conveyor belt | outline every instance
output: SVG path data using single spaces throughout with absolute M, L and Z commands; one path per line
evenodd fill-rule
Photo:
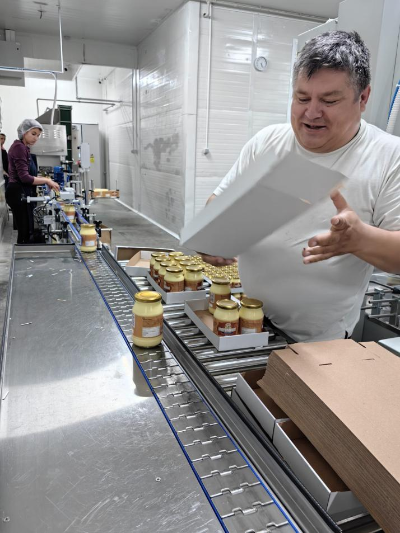
M 277 531 L 284 533 L 291 531 L 300 531 L 269 488 L 259 477 L 220 423 L 182 369 L 164 341 L 160 347 L 148 350 L 135 347 L 135 356 L 177 439 L 219 518 L 227 531 L 234 533 Z M 82 254 L 85 262 L 122 332 L 128 345 L 131 341 L 131 323 L 133 299 L 131 295 L 103 260 L 100 254 Z M 174 316 L 174 308 L 170 312 Z

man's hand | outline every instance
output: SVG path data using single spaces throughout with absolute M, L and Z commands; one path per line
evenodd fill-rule
M 199 253 L 203 260 L 205 262 L 215 266 L 225 266 L 230 265 L 237 262 L 237 259 L 235 258 L 226 259 L 226 258 L 215 256 Z
M 304 249 L 302 254 L 304 258 L 303 263 L 306 264 L 313 263 L 325 260 L 335 256 L 343 255 L 349 253 L 357 254 L 361 251 L 362 241 L 367 225 L 363 223 L 356 213 L 353 211 L 339 191 L 335 190 L 330 196 L 338 212 L 331 220 L 331 227 L 329 232 L 312 237 L 308 242 L 308 248 Z

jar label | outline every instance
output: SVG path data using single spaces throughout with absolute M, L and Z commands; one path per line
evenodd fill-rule
M 153 278 L 157 283 L 158 281 L 159 276 L 158 271 L 157 272 L 154 268 Z
M 249 320 L 241 318 L 240 321 L 240 333 L 242 334 L 257 333 L 262 333 L 263 319 L 255 320 Z
M 91 247 L 96 246 L 96 241 L 92 239 L 94 238 L 91 236 L 87 236 L 83 235 L 82 238 L 82 246 L 84 246 Z
M 203 284 L 203 280 L 193 281 L 191 281 L 185 280 L 185 291 L 197 291 L 202 289 Z
M 160 287 L 160 288 L 164 288 L 164 278 L 165 276 L 163 275 L 159 275 L 158 278 L 157 282 Z
M 150 265 L 150 276 L 153 277 L 154 277 L 154 265 Z
M 230 284 L 231 288 L 241 288 L 242 286 L 240 281 L 240 283 L 238 282 L 233 282 Z
M 184 291 L 184 280 L 180 281 L 167 281 L 169 282 L 164 281 L 164 290 L 167 292 L 180 292 Z
M 213 325 L 213 331 L 216 335 L 221 336 L 228 336 L 237 335 L 239 331 L 239 321 L 231 322 L 225 322 L 219 321 L 214 318 Z
M 68 218 L 70 222 L 74 222 L 75 216 L 73 215 L 68 215 Z
M 229 301 L 230 297 L 230 294 L 216 294 L 212 292 L 210 292 L 209 301 L 209 307 L 210 307 L 214 309 L 216 308 L 216 305 L 219 300 L 228 299 Z
M 133 336 L 141 338 L 148 338 L 157 337 L 162 334 L 163 328 L 163 314 L 153 317 L 146 317 L 138 316 L 133 314 L 132 326 L 133 332 Z

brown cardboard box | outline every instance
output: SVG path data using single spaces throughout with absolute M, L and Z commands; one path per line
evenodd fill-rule
M 101 224 L 101 237 L 100 239 L 103 244 L 106 244 L 110 246 L 111 247 L 112 232 L 112 228 L 109 228 L 108 226 Z
M 351 340 L 336 340 L 336 341 L 294 344 L 286 349 L 271 353 L 264 377 L 258 382 L 287 414 L 306 436 L 387 533 L 399 533 L 400 526 L 400 358 L 373 343 L 358 344 Z

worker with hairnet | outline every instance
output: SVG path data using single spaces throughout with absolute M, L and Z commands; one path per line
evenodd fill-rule
M 6 200 L 12 211 L 14 219 L 18 232 L 17 244 L 26 244 L 32 241 L 33 226 L 30 222 L 29 206 L 26 201 L 26 197 L 35 195 L 35 186 L 40 185 L 47 185 L 51 189 L 59 191 L 59 185 L 49 178 L 32 176 L 32 157 L 30 153 L 30 147 L 34 145 L 38 140 L 43 129 L 40 123 L 33 119 L 25 119 L 17 128 L 18 138 L 11 146 L 8 153 L 9 167 L 8 165 L 9 177 L 9 181 L 6 193 Z

